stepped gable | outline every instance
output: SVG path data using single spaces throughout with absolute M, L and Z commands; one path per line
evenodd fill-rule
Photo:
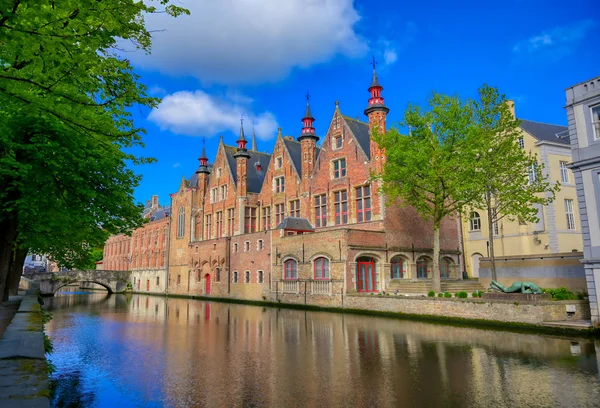
M 248 192 L 255 193 L 260 193 L 265 177 L 265 170 L 268 166 L 271 158 L 271 154 L 249 150 L 246 152 L 250 156 L 248 160 L 247 181 L 247 186 Z M 237 146 L 223 145 L 227 160 L 227 162 L 234 182 L 237 186 L 237 168 L 236 159 L 234 156 L 238 150 Z M 253 164 L 258 161 L 261 163 L 261 170 L 258 170 Z

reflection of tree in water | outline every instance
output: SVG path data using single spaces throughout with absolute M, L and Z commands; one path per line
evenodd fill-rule
M 88 407 L 92 406 L 95 400 L 94 390 L 89 390 L 87 391 L 83 389 L 83 379 L 81 378 L 82 374 L 79 370 L 75 371 L 53 376 L 50 381 L 50 385 L 52 397 L 52 406 L 69 408 Z

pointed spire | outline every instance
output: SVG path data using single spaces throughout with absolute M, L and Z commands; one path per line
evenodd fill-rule
M 234 157 L 243 157 L 247 158 L 251 157 L 247 150 L 246 145 L 247 145 L 247 141 L 244 134 L 243 121 L 243 117 L 242 115 L 240 120 L 241 124 L 239 137 L 237 141 L 238 146 L 237 151 L 234 155 Z
M 253 121 L 252 126 L 252 137 L 251 150 L 253 151 L 257 151 L 257 143 L 255 130 L 254 123 Z
M 306 120 L 306 118 L 310 118 L 314 119 L 311 112 L 309 100 L 310 100 L 310 95 L 307 90 L 306 97 L 306 109 L 304 117 Z
M 197 171 L 196 172 L 197 174 L 201 173 L 205 174 L 209 174 L 210 172 L 208 165 L 208 159 L 206 155 L 205 146 L 205 138 L 204 136 L 202 142 L 203 144 L 201 156 L 199 159 L 200 165 Z
M 379 87 L 382 88 L 380 84 L 377 76 L 376 67 L 377 63 L 374 56 L 373 55 L 371 64 L 373 67 L 373 73 L 372 80 L 371 84 L 369 88 Z
M 314 124 L 315 119 L 312 115 L 310 107 L 310 95 L 307 90 L 306 96 L 305 94 L 306 100 L 306 108 L 304 117 L 302 119 L 303 125 L 304 125 L 302 129 L 301 134 L 298 138 L 298 142 L 308 138 L 319 140 L 315 133 Z

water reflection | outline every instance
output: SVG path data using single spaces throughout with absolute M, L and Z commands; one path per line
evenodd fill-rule
M 391 406 L 398 407 L 515 407 L 598 406 L 600 394 L 597 353 L 600 345 L 590 341 L 577 341 L 549 336 L 453 327 L 392 319 L 256 307 L 137 295 L 108 296 L 96 294 L 57 297 L 48 301 L 55 317 L 47 326 L 56 347 L 51 361 L 57 366 L 54 406 L 161 406 L 184 407 L 254 406 L 293 407 Z

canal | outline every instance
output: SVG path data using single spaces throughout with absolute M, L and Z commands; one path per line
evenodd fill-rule
M 61 407 L 353 407 L 595 407 L 600 405 L 599 342 L 545 335 L 458 327 L 387 318 L 304 311 L 138 295 L 95 294 L 61 294 L 45 300 L 54 317 L 45 327 L 55 346 L 50 359 L 56 370 L 52 376 L 53 406 Z

